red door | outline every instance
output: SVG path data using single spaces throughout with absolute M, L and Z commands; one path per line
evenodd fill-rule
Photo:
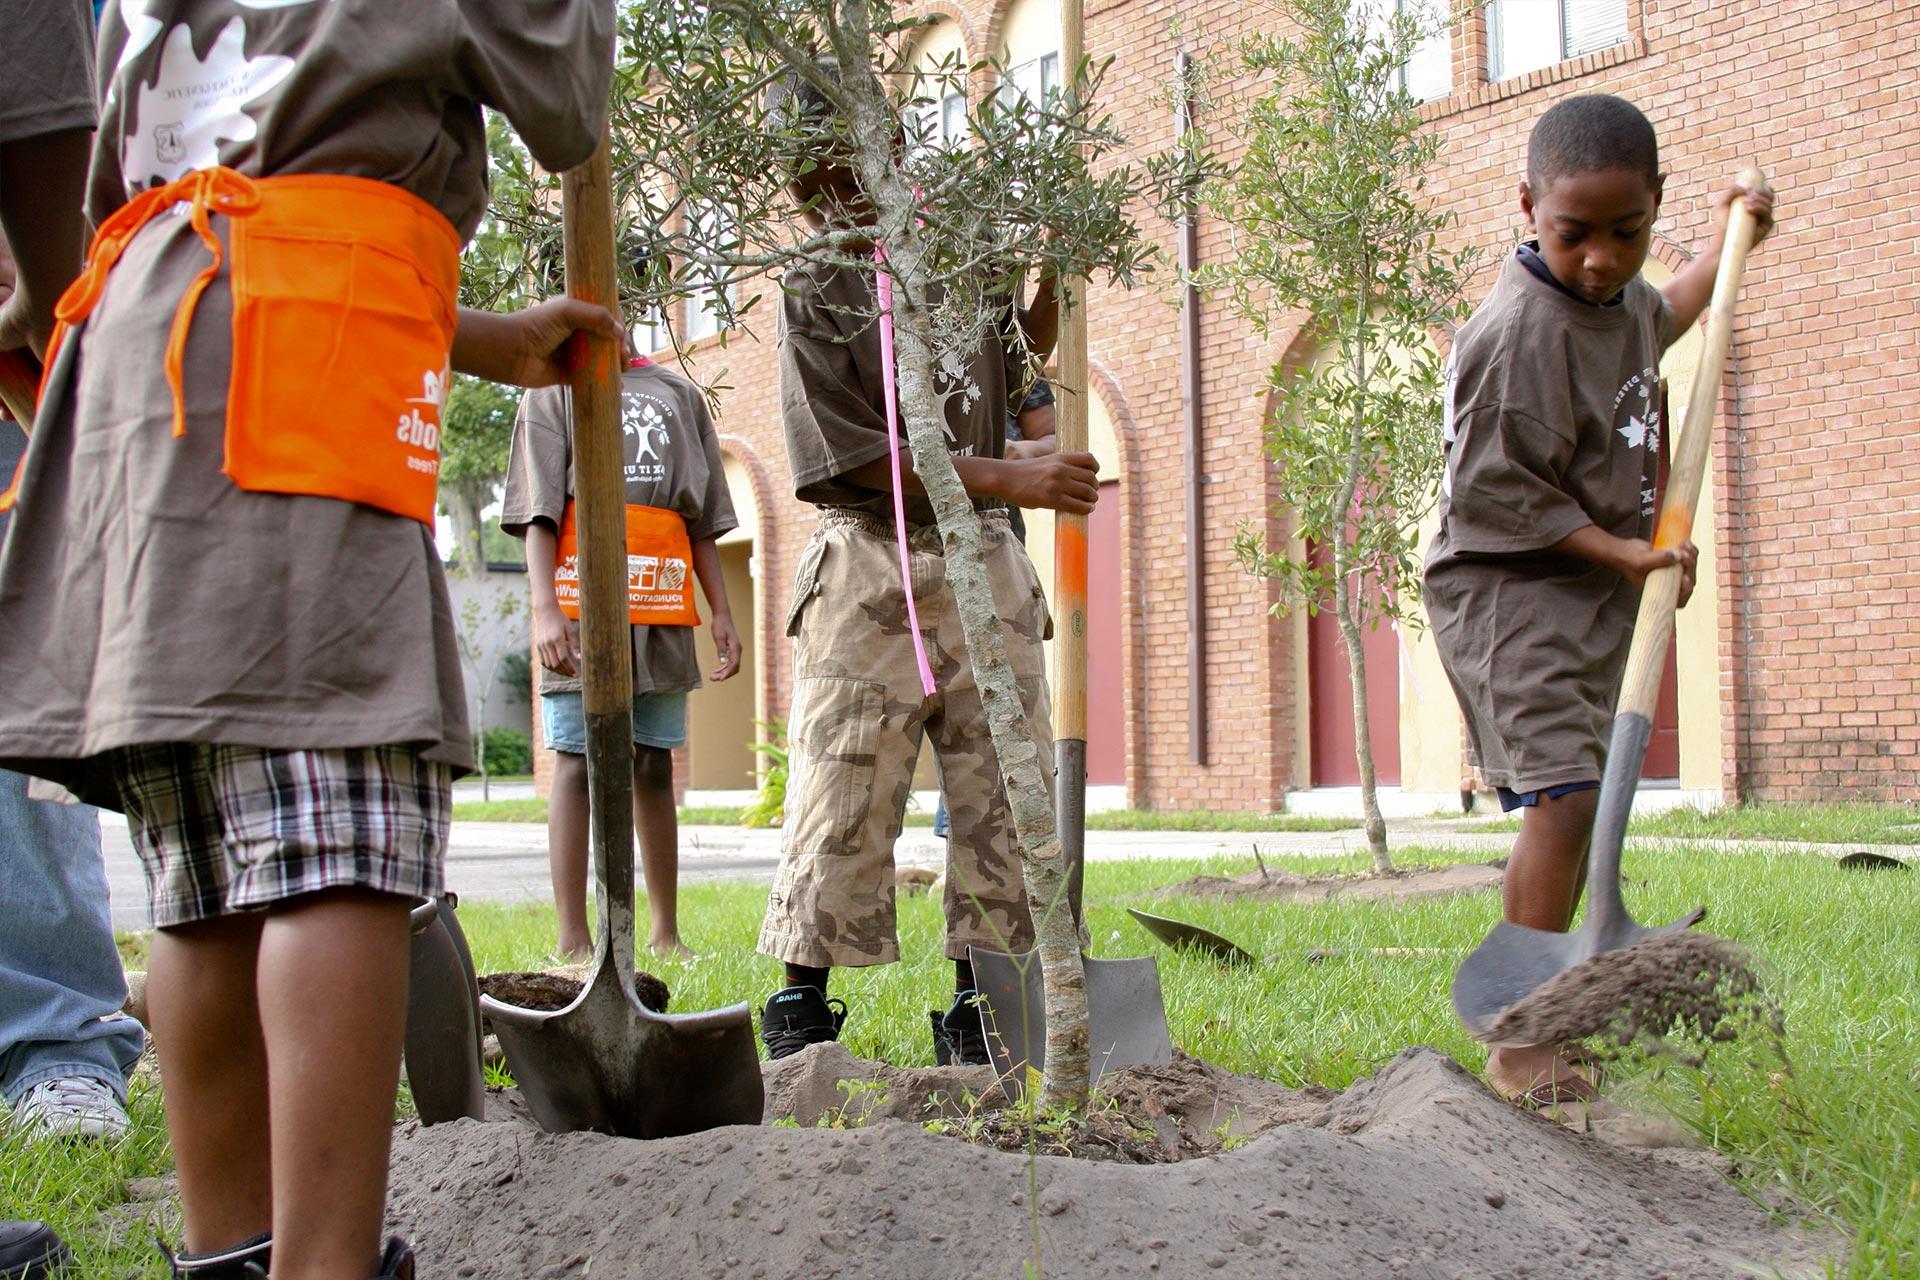
M 1126 744 L 1122 658 L 1123 630 L 1121 599 L 1120 483 L 1110 482 L 1100 485 L 1099 501 L 1089 521 L 1088 642 L 1088 714 L 1087 781 L 1089 785 L 1124 785 Z
M 1331 610 L 1324 610 L 1310 617 L 1308 642 L 1311 781 L 1313 786 L 1351 786 L 1359 784 L 1352 688 L 1345 645 Z M 1397 632 L 1385 624 L 1363 632 L 1370 742 L 1377 783 L 1396 786 L 1400 780 L 1398 675 L 1399 647 Z M 1309 546 L 1313 563 L 1325 563 L 1317 546 Z

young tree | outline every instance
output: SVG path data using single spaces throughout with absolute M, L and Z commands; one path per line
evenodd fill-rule
M 476 708 L 474 732 L 475 762 L 482 781 L 483 800 L 490 800 L 491 768 L 486 756 L 486 739 L 490 724 L 490 705 L 494 689 L 515 658 L 525 652 L 531 640 L 528 624 L 528 606 L 523 593 L 517 590 L 492 591 L 476 576 L 471 593 L 459 609 L 456 642 L 474 692 Z
M 1260 332 L 1301 322 L 1322 357 L 1311 369 L 1274 365 L 1265 446 L 1280 488 L 1279 511 L 1311 549 L 1305 557 L 1245 529 L 1236 541 L 1241 563 L 1281 587 L 1281 608 L 1332 609 L 1347 654 L 1366 832 L 1376 870 L 1392 870 L 1370 745 L 1364 631 L 1390 621 L 1417 625 L 1419 524 L 1435 501 L 1442 460 L 1443 368 L 1428 335 L 1459 320 L 1470 256 L 1442 243 L 1452 217 L 1429 204 L 1423 189 L 1440 147 L 1403 84 L 1403 66 L 1432 25 L 1391 0 L 1282 0 L 1290 37 L 1255 37 L 1243 47 L 1244 66 L 1265 84 L 1236 126 L 1244 151 L 1230 173 L 1203 156 L 1207 203 L 1235 235 L 1226 264 L 1204 274 Z
M 633 304 L 663 307 L 694 298 L 716 309 L 724 325 L 747 325 L 780 270 L 804 258 L 891 277 L 901 411 L 915 467 L 937 515 L 974 674 L 990 711 L 991 729 L 1021 848 L 1047 992 L 1046 1105 L 1084 1107 L 1089 1073 L 1084 976 L 1042 761 L 1031 746 L 985 568 L 979 522 L 948 456 L 936 372 L 1006 319 L 1004 287 L 1027 271 L 1131 280 L 1147 253 L 1126 209 L 1143 185 L 1133 169 L 1091 165 L 1120 140 L 1090 105 L 1098 74 L 1083 67 L 1072 91 L 1042 104 L 995 95 L 972 108 L 966 145 L 940 147 L 917 105 L 905 56 L 915 27 L 895 20 L 885 0 L 662 0 L 643 9 L 625 7 L 613 115 L 616 197 L 628 231 L 625 291 Z M 828 149 L 847 160 L 872 205 L 862 217 L 835 210 L 818 229 L 798 218 L 786 191 L 791 180 Z M 830 119 L 802 118 L 769 101 L 769 87 L 800 77 L 831 107 Z M 552 222 L 542 198 L 500 212 L 502 224 Z M 543 234 L 529 224 L 522 239 L 532 245 Z M 883 266 L 871 249 L 876 238 L 887 249 Z
M 456 571 L 476 577 L 484 572 L 487 561 L 482 513 L 496 498 L 506 472 L 517 399 L 513 393 L 493 382 L 457 375 L 449 389 L 442 419 L 439 503 L 453 524 L 455 540 L 452 562 Z

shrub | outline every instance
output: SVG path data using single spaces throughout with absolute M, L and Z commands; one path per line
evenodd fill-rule
M 485 772 L 493 776 L 527 774 L 532 772 L 532 747 L 527 733 L 507 728 L 493 728 L 484 733 L 480 765 Z

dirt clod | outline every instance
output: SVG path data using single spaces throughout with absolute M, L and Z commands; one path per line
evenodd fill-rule
M 1763 989 L 1743 947 L 1711 935 L 1684 930 L 1595 956 L 1553 978 L 1501 1015 L 1488 1038 L 1495 1043 L 1536 1044 L 1597 1040 L 1615 1049 L 1639 1048 L 1664 1053 L 1697 1065 L 1699 1055 L 1685 1046 L 1728 1042 L 1755 1027 L 1779 1038 L 1781 1015 Z

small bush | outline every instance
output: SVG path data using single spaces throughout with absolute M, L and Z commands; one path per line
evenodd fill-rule
M 754 801 L 740 811 L 740 822 L 750 828 L 779 826 L 783 819 L 788 766 L 785 722 L 777 718 L 769 722 L 757 722 L 767 738 L 753 744 L 753 750 L 767 759 L 767 768 Z
M 487 731 L 483 738 L 481 766 L 488 775 L 497 777 L 532 773 L 533 760 L 530 740 L 526 733 L 509 728 L 495 728 Z

